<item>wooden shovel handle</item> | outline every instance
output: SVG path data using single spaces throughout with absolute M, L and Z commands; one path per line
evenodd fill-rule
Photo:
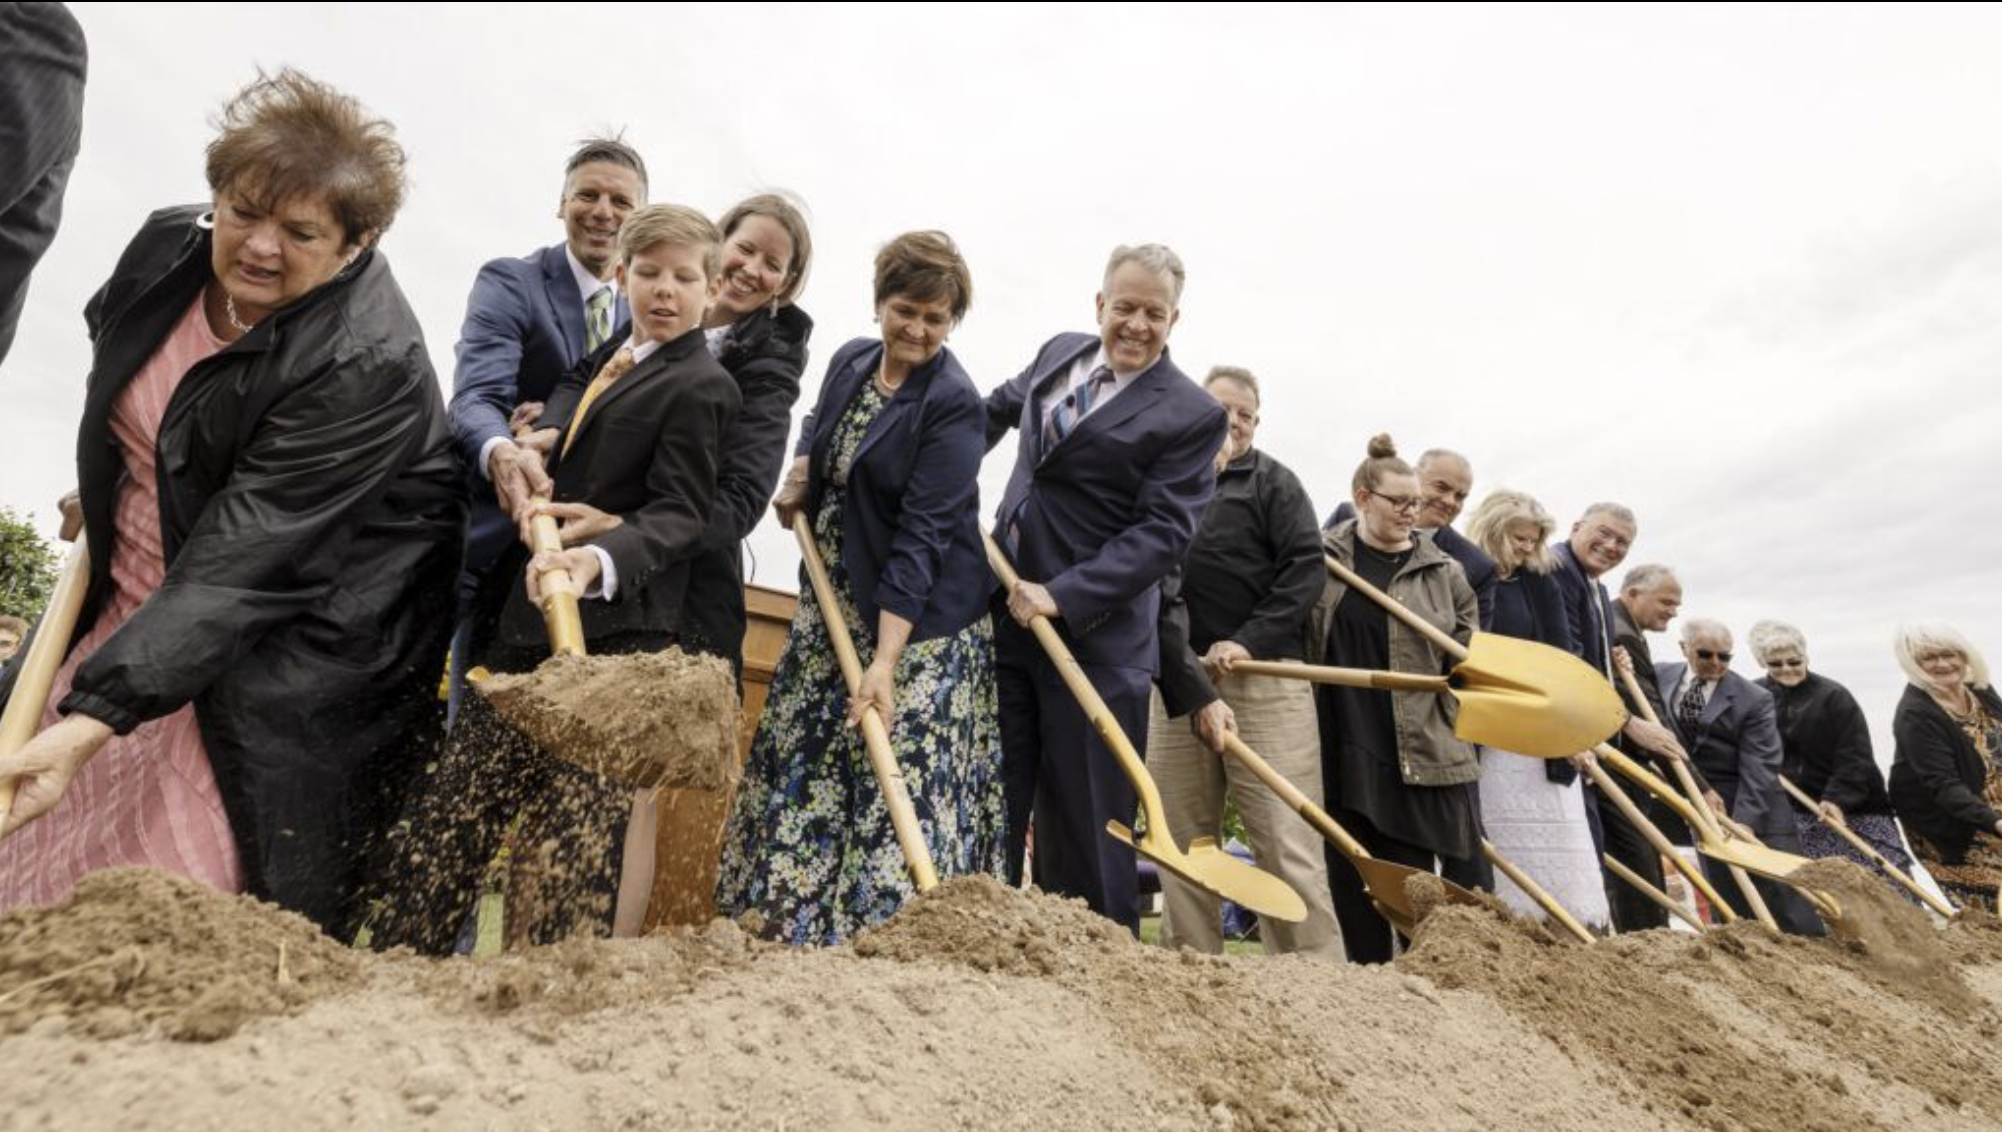
M 1553 897 L 1517 866 L 1502 855 L 1492 842 L 1484 837 L 1481 842 L 1483 854 L 1488 861 L 1512 881 L 1555 921 L 1581 942 L 1588 944 L 1595 942 L 1595 937 Z
M 1661 907 L 1668 913 L 1691 927 L 1699 933 L 1707 931 L 1707 927 L 1678 902 L 1634 872 L 1609 854 L 1602 854 L 1602 861 L 1607 869 Z
M 1399 620 L 1429 641 L 1444 653 L 1458 660 L 1465 660 L 1469 650 L 1449 634 L 1417 615 L 1333 557 L 1324 554 L 1325 567 L 1351 588 L 1362 593 Z
M 1450 679 L 1445 676 L 1428 676 L 1406 673 L 1343 668 L 1306 664 L 1245 660 L 1236 662 L 1229 668 L 1229 674 L 1259 675 L 1349 687 L 1444 694 L 1451 691 Z
M 1353 859 L 1369 859 L 1372 855 L 1337 822 L 1234 734 L 1226 732 L 1224 736 L 1226 751 L 1243 764 L 1284 802 L 1347 856 Z
M 552 654 L 587 655 L 579 607 L 580 593 L 569 571 L 563 568 L 541 570 L 537 582 L 543 596 L 542 610 Z M 556 518 L 546 515 L 537 515 L 531 518 L 531 550 L 536 555 L 561 553 L 563 548 Z M 550 503 L 546 497 L 530 498 L 530 507 Z
M 870 764 L 882 792 L 894 831 L 918 892 L 930 892 L 938 883 L 935 867 L 892 747 L 886 724 L 872 705 L 863 711 L 861 727 Z M 859 690 L 864 672 L 806 515 L 797 511 L 792 526 L 846 684 L 852 696 Z
M 1714 840 L 1723 840 L 1722 829 L 1688 766 L 1681 759 L 1667 759 L 1683 793 L 1702 824 L 1697 833 Z M 1747 873 L 1738 865 L 1729 865 L 1729 873 L 1760 924 L 1775 932 L 1779 931 L 1778 925 L 1762 895 Z M 1621 679 L 1644 719 L 1658 726 L 1660 721 L 1633 672 L 1624 668 L 1619 668 Z
M 1655 851 L 1664 857 L 1708 900 L 1718 916 L 1728 923 L 1738 920 L 1736 912 L 1725 902 L 1698 866 L 1684 858 L 1661 830 L 1644 814 L 1620 785 L 1601 766 L 1589 766 L 1588 772 L 1597 787 L 1643 835 Z M 1601 743 L 1594 750 L 1595 755 L 1639 783 L 1696 826 L 1689 804 L 1679 797 L 1666 783 L 1613 748 Z
M 68 649 L 88 586 L 90 570 L 87 544 L 80 539 L 74 543 L 27 651 L 21 658 L 13 687 L 0 721 L 0 757 L 11 756 L 29 742 L 38 731 L 48 697 Z M 0 824 L 11 810 L 16 791 L 15 779 L 0 779 Z
M 1895 866 L 1872 845 L 1857 834 L 1844 823 L 1831 820 L 1820 814 L 1817 802 L 1783 775 L 1778 780 L 1784 790 L 1828 827 L 1934 911 L 1949 919 L 1957 915 L 1958 910 L 1918 885 L 1915 879 Z
M 1164 810 L 1157 788 L 1138 753 L 1050 621 L 1040 614 L 1032 618 L 1029 628 L 1135 789 L 1148 825 L 1147 838 L 1170 839 Z M 990 567 L 1006 590 L 1012 591 L 1020 578 L 990 533 L 982 532 Z

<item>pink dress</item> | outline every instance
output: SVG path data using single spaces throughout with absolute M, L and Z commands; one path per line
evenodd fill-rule
M 191 704 L 112 739 L 79 771 L 55 809 L 0 842 L 0 912 L 24 905 L 53 903 L 65 897 L 80 877 L 98 868 L 142 864 L 185 875 L 228 892 L 242 891 L 243 877 L 237 850 Z M 109 422 L 124 454 L 125 474 L 119 483 L 110 570 L 113 586 L 105 606 L 58 673 L 41 723 L 45 728 L 60 719 L 55 707 L 69 692 L 76 670 L 159 588 L 165 573 L 154 459 L 157 431 L 173 391 L 190 367 L 227 345 L 210 331 L 199 298 L 118 397 Z

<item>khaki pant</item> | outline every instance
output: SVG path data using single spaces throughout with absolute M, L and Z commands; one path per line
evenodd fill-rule
M 1154 693 L 1146 763 L 1161 795 L 1172 838 L 1184 847 L 1195 836 L 1221 837 L 1225 790 L 1237 808 L 1258 865 L 1291 885 L 1306 902 L 1307 918 L 1297 925 L 1261 918 L 1260 935 L 1267 954 L 1299 952 L 1340 961 L 1346 957 L 1334 915 L 1321 835 L 1234 758 L 1209 751 L 1191 732 L 1188 719 L 1168 720 L 1158 692 Z M 1312 685 L 1268 676 L 1232 675 L 1218 683 L 1218 692 L 1235 713 L 1240 738 L 1318 806 L 1323 797 L 1320 746 Z M 1160 943 L 1215 954 L 1223 951 L 1219 897 L 1162 872 L 1164 906 Z

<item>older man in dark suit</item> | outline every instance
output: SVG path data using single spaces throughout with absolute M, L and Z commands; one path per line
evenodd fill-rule
M 1751 830 L 1773 848 L 1797 854 L 1800 848 L 1790 809 L 1777 782 L 1784 754 L 1771 694 L 1731 670 L 1732 634 L 1720 621 L 1693 618 L 1684 624 L 1680 644 L 1686 663 L 1665 663 L 1658 668 L 1657 685 L 1673 728 L 1731 820 Z M 1793 888 L 1760 878 L 1757 886 L 1783 930 L 1796 934 L 1822 934 L 1824 930 L 1811 908 Z M 1705 867 L 1722 895 L 1739 913 L 1750 916 L 1750 908 L 1722 865 L 1706 861 Z
M 1098 334 L 1060 334 L 1045 344 L 1023 372 L 988 397 L 990 447 L 1012 428 L 1019 429 L 1017 460 L 997 515 L 996 532 L 1023 580 L 1007 595 L 996 637 L 1010 861 L 1017 872 L 1033 812 L 1035 881 L 1049 891 L 1084 897 L 1092 908 L 1138 933 L 1134 852 L 1105 834 L 1107 821 L 1131 822 L 1137 799 L 1130 783 L 1025 626 L 1034 613 L 1051 618 L 1135 747 L 1145 750 L 1151 683 L 1158 661 L 1159 583 L 1187 551 L 1215 488 L 1214 458 L 1226 436 L 1226 413 L 1166 357 L 1185 275 L 1180 259 L 1164 245 L 1115 248 L 1097 298 Z

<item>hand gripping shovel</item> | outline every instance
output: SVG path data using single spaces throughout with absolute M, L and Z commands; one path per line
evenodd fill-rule
M 66 654 L 86 593 L 90 572 L 87 545 L 80 537 L 72 548 L 28 650 L 19 662 L 19 669 L 0 724 L 0 757 L 12 756 L 36 735 L 53 683 Z M 0 827 L 12 809 L 16 788 L 15 779 L 0 779 Z
M 861 727 L 870 764 L 882 792 L 894 831 L 918 892 L 925 893 L 938 885 L 935 868 L 893 752 L 886 724 L 872 705 L 863 712 Z M 863 670 L 805 513 L 796 513 L 792 523 L 820 610 L 851 697 L 859 690 Z
M 1291 923 L 1305 920 L 1305 904 L 1294 890 L 1278 877 L 1236 859 L 1219 847 L 1213 837 L 1194 837 L 1186 853 L 1176 846 L 1168 834 L 1168 825 L 1157 789 L 1138 754 L 1047 617 L 1037 615 L 1029 627 L 1138 793 L 1147 828 L 1139 839 L 1119 820 L 1108 821 L 1108 832 L 1154 863 L 1192 884 L 1230 900 L 1259 915 Z M 990 565 L 1005 588 L 1012 590 L 1018 579 L 1016 573 L 991 536 L 983 534 Z
M 1588 776 L 1657 851 L 1664 855 L 1728 922 L 1737 918 L 1699 869 L 1682 857 L 1664 835 L 1601 767 L 1588 762 L 1585 769 Z M 1355 591 L 1360 592 L 1450 656 L 1463 661 L 1470 655 L 1467 647 L 1418 616 L 1330 556 L 1323 556 L 1327 569 Z M 1667 786 L 1602 741 L 1625 721 L 1624 707 L 1620 707 L 1612 725 L 1586 748 L 1618 766 L 1621 762 L 1665 790 Z M 1533 727 L 1523 727 L 1514 747 L 1506 748 L 1527 755 L 1545 758 L 1567 757 L 1578 752 L 1557 750 L 1554 744 L 1536 739 Z M 1603 677 L 1574 658 L 1568 658 L 1591 674 L 1595 697 L 1601 688 L 1606 695 L 1613 693 Z
M 604 677 L 622 665 L 645 662 L 642 655 L 596 657 L 589 665 L 556 666 L 556 658 L 587 656 L 577 586 L 567 569 L 556 568 L 540 573 L 541 609 L 553 659 L 531 674 L 491 675 L 477 668 L 467 675 L 500 716 L 550 754 L 575 767 L 634 788 L 668 787 L 713 790 L 734 781 L 738 772 L 736 719 L 709 721 L 714 724 L 663 732 L 648 715 L 630 711 L 631 683 Z M 563 551 L 555 517 L 537 514 L 531 521 L 532 551 L 538 555 Z M 679 678 L 704 683 L 687 685 L 684 692 L 708 694 L 729 677 L 720 665 L 692 670 Z M 538 497 L 531 506 L 548 502 Z

